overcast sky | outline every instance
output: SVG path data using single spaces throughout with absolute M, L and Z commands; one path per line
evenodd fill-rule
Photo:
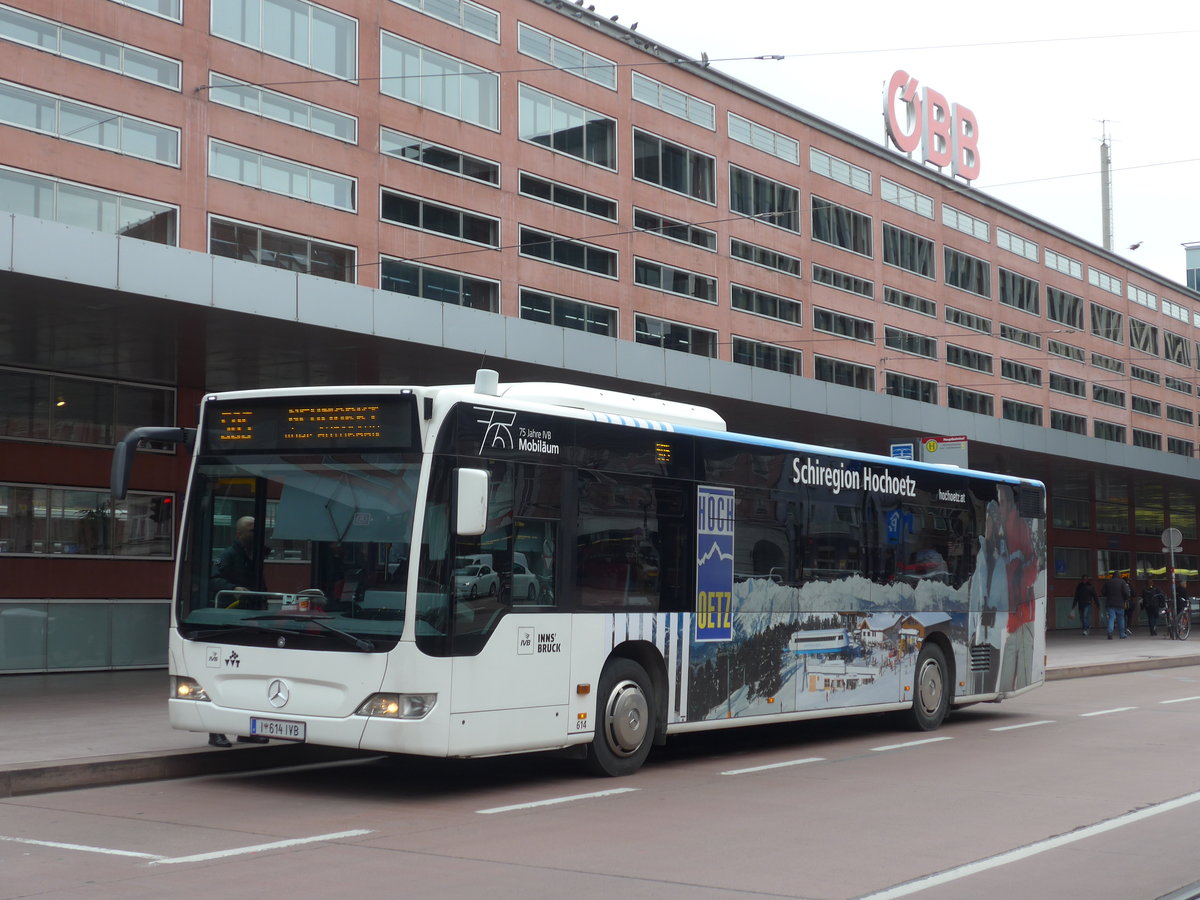
M 934 4 L 871 0 L 809 2 L 800 0 L 586 0 L 605 16 L 618 15 L 620 25 L 637 23 L 639 35 L 696 59 L 705 51 L 714 68 L 878 143 L 883 141 L 882 99 L 886 82 L 898 68 L 975 113 L 979 128 L 980 173 L 972 187 L 1100 246 L 1102 242 L 1100 151 L 1102 134 L 1108 129 L 1113 169 L 1114 252 L 1175 282 L 1186 283 L 1184 242 L 1200 242 L 1200 7 L 1169 0 L 1097 1 L 1085 5 L 1044 0 Z M 766 54 L 784 54 L 783 61 L 731 61 Z

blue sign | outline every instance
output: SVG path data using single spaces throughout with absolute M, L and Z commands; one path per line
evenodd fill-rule
M 890 456 L 894 458 L 912 460 L 914 459 L 914 445 L 911 443 L 892 443 L 890 446 Z
M 732 621 L 732 596 L 734 577 L 734 520 L 735 494 L 732 488 L 699 486 L 697 492 L 697 543 L 696 572 L 695 637 L 697 641 L 731 641 L 733 636 Z

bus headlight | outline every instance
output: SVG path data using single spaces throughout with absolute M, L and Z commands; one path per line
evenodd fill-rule
M 192 678 L 184 676 L 171 676 L 171 695 L 172 699 L 200 701 L 210 701 L 210 697 L 202 686 Z
M 403 719 L 422 719 L 436 706 L 437 693 L 416 694 L 380 693 L 370 696 L 356 711 L 357 715 Z

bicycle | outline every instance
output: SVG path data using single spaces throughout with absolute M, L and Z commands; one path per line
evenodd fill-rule
M 1191 624 L 1190 602 L 1184 600 L 1178 601 L 1178 608 L 1174 616 L 1169 616 L 1168 611 L 1169 601 L 1164 599 L 1159 603 L 1157 621 L 1165 621 L 1167 633 L 1165 638 L 1179 640 L 1187 640 L 1190 634 Z

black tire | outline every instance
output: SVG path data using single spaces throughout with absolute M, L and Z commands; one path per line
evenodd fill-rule
M 487 595 L 488 597 L 494 596 L 497 592 L 497 587 L 495 582 L 489 584 Z
M 1186 609 L 1179 614 L 1177 632 L 1178 639 L 1185 640 L 1189 637 L 1191 625 L 1190 618 L 1190 611 Z
M 919 654 L 913 678 L 914 695 L 912 707 L 908 714 L 908 724 L 913 730 L 924 731 L 936 730 L 943 722 L 949 710 L 952 688 L 946 659 L 940 647 L 931 643 L 926 643 Z
M 630 775 L 642 766 L 652 745 L 657 723 L 657 711 L 654 704 L 650 680 L 643 668 L 631 659 L 613 658 L 606 664 L 599 681 L 594 739 L 588 747 L 586 762 L 593 774 L 614 777 Z

